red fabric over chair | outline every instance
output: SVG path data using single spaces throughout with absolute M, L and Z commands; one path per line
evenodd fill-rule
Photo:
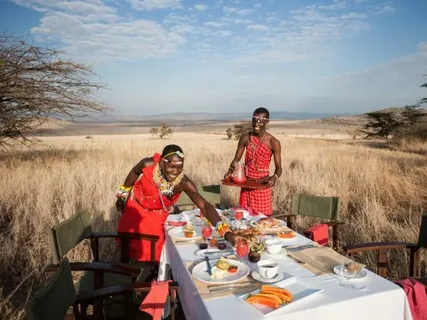
M 328 245 L 329 241 L 329 228 L 327 224 L 318 224 L 306 230 L 305 229 L 304 234 L 305 236 L 313 241 L 314 241 L 323 246 Z
M 427 298 L 425 286 L 420 282 L 413 279 L 405 279 L 403 280 L 399 280 L 395 282 L 397 284 L 402 287 L 405 292 L 407 296 L 410 307 L 411 312 L 414 320 L 427 320 Z

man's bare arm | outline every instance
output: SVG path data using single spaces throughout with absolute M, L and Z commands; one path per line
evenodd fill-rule
M 272 142 L 272 148 L 274 159 L 275 166 L 275 170 L 274 175 L 278 176 L 276 177 L 278 178 L 281 176 L 282 172 L 281 150 L 281 145 L 279 140 L 275 139 Z
M 134 166 L 128 174 L 124 182 L 124 187 L 129 187 L 133 186 L 136 181 L 141 173 L 142 173 L 142 169 L 153 164 L 154 164 L 154 162 L 152 158 L 143 158 L 139 163 Z

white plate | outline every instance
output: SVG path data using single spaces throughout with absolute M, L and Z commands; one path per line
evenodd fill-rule
M 185 237 L 182 225 L 181 227 L 177 227 L 169 230 L 168 233 L 171 236 L 177 239 L 184 240 L 193 240 L 198 239 L 202 237 L 201 227 L 194 226 L 194 233 L 192 237 Z
M 207 269 L 206 261 L 201 262 L 194 267 L 192 271 L 192 275 L 197 279 L 201 281 L 206 283 L 223 284 L 236 282 L 244 278 L 248 275 L 250 271 L 249 267 L 245 264 L 239 261 L 233 260 L 227 260 L 230 264 L 238 267 L 237 273 L 229 273 L 221 279 L 217 279 L 213 278 L 208 274 Z M 209 260 L 211 266 L 213 271 L 217 260 Z
M 262 277 L 258 272 L 254 270 L 252 273 L 252 277 L 256 280 L 260 282 L 267 283 L 273 283 L 278 282 L 284 279 L 284 273 L 279 272 L 275 277 L 270 279 Z
M 274 284 L 274 286 L 287 289 L 291 292 L 293 296 L 293 301 L 283 304 L 276 309 L 271 308 L 266 306 L 249 304 L 245 302 L 246 305 L 253 308 L 259 312 L 263 316 L 276 316 L 282 314 L 286 314 L 287 311 L 292 309 L 292 305 L 300 304 L 308 299 L 313 295 L 324 290 L 322 289 L 313 287 L 295 277 L 292 277 L 287 279 L 280 282 Z M 239 300 L 240 298 L 243 302 L 249 295 L 259 293 L 261 289 L 257 289 L 250 293 L 239 296 Z
M 264 228 L 259 226 L 258 224 L 258 220 L 260 220 L 259 218 L 257 221 L 253 220 L 251 220 L 250 224 L 252 227 L 262 229 L 262 230 L 274 232 L 275 231 L 280 231 L 281 228 L 287 225 L 285 221 L 277 219 L 280 221 L 280 227 L 272 228 Z
M 355 280 L 360 280 L 366 278 L 367 274 L 366 270 L 363 267 L 362 269 L 358 276 L 353 278 L 350 278 L 350 281 Z M 338 276 L 343 277 L 341 271 L 340 271 L 343 267 L 342 265 L 338 265 L 334 267 L 333 270 Z

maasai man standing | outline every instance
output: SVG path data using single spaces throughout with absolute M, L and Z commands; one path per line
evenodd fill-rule
M 266 187 L 261 189 L 248 189 L 242 188 L 240 195 L 240 206 L 245 207 L 249 207 L 256 212 L 269 216 L 273 213 L 272 206 L 272 188 L 282 173 L 281 160 L 281 147 L 280 143 L 276 138 L 266 131 L 266 127 L 269 121 L 269 111 L 265 108 L 256 108 L 253 114 L 252 121 L 252 125 L 253 131 L 240 137 L 235 156 L 224 178 L 230 177 L 234 171 L 235 165 L 242 157 L 246 149 L 245 160 L 245 173 L 247 178 L 254 179 L 266 183 Z M 273 175 L 269 175 L 270 164 L 272 155 L 274 156 L 275 170 Z

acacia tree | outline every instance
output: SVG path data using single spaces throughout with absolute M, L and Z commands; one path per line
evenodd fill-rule
M 21 38 L 4 35 L 0 35 L 0 146 L 9 145 L 12 140 L 17 140 L 25 143 L 33 141 L 34 134 L 40 132 L 44 124 L 53 119 L 71 120 L 86 116 L 92 112 L 102 112 L 110 109 L 94 97 L 94 92 L 105 87 L 105 84 L 93 82 L 89 79 L 96 75 L 89 66 L 62 58 L 60 52 L 52 49 L 36 46 Z
M 233 135 L 233 130 L 230 128 L 229 127 L 226 131 L 226 132 L 228 139 L 231 139 Z
M 237 140 L 243 135 L 249 133 L 252 129 L 252 123 L 249 121 L 242 121 L 241 123 L 237 124 L 235 124 L 233 130 L 233 134 L 236 140 Z
M 364 127 L 362 131 L 366 136 L 366 138 L 376 136 L 381 137 L 387 139 L 391 133 L 402 125 L 402 124 L 396 117 L 393 112 L 370 112 L 366 114 L 368 118 L 368 123 Z
M 162 139 L 166 136 L 171 136 L 173 132 L 173 129 L 169 127 L 166 123 L 161 123 L 160 127 L 156 128 L 156 127 L 150 129 L 150 133 L 156 136 L 158 136 Z

